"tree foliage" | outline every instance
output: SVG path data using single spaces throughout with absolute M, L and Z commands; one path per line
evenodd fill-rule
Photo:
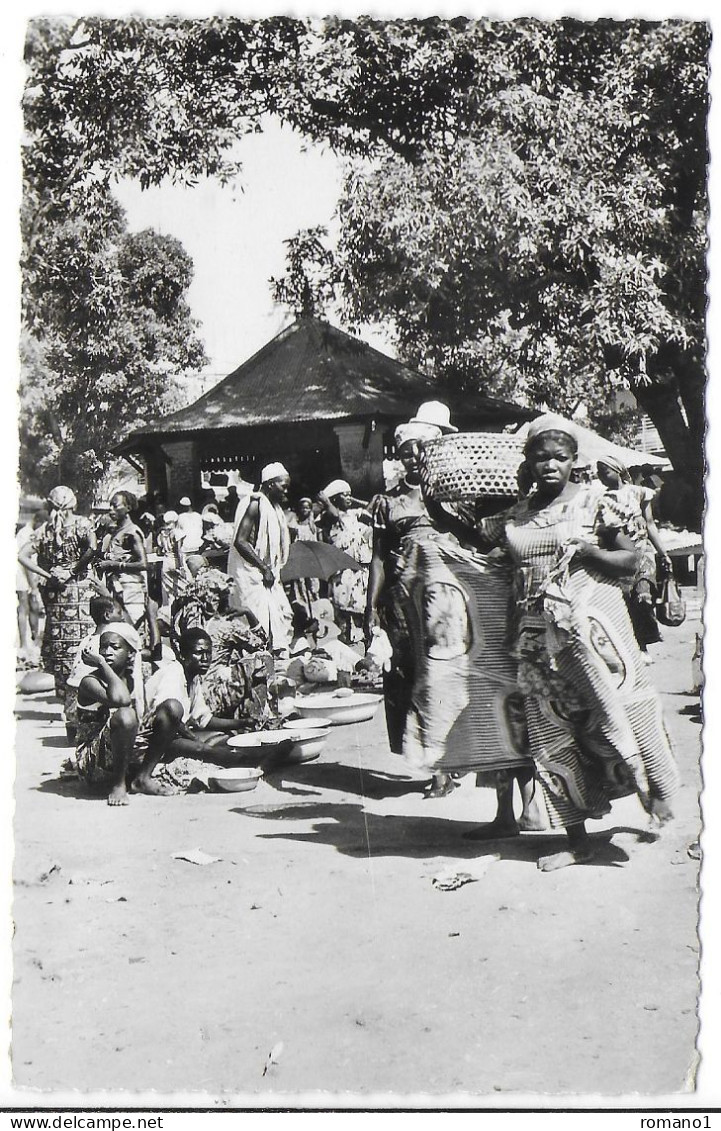
M 36 207 L 26 234 L 31 247 L 38 217 L 58 216 L 77 193 L 98 200 L 116 175 L 135 176 L 146 186 L 169 176 L 191 183 L 203 174 L 224 178 L 238 170 L 237 138 L 261 128 L 264 114 L 274 114 L 307 136 L 359 160 L 348 176 L 341 210 L 342 237 L 336 266 L 323 265 L 323 244 L 297 244 L 309 263 L 321 264 L 314 286 L 337 273 L 352 320 L 391 319 L 402 353 L 440 376 L 569 410 L 582 394 L 599 418 L 615 384 L 630 385 L 656 422 L 675 465 L 700 482 L 702 471 L 707 151 L 706 134 L 709 27 L 699 22 L 484 20 L 234 19 L 44 21 L 33 24 L 28 40 L 27 122 L 31 139 L 26 168 Z M 296 257 L 291 273 L 302 288 L 303 256 Z

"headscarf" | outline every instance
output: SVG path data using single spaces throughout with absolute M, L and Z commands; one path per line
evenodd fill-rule
M 627 467 L 618 459 L 611 455 L 604 455 L 596 461 L 606 467 L 618 475 L 620 481 L 624 483 L 631 483 L 631 478 L 630 473 Z
M 397 426 L 394 435 L 394 440 L 397 450 L 407 442 L 413 440 L 424 442 L 440 438 L 443 434 L 441 428 L 436 425 L 419 422 L 410 422 Z
M 547 433 L 559 433 L 567 437 L 571 440 L 576 452 L 578 451 L 578 432 L 573 422 L 557 414 L 544 414 L 530 422 L 525 441 L 524 449 L 526 453 L 538 437 Z
M 72 489 L 66 486 L 59 485 L 50 492 L 47 497 L 52 509 L 48 521 L 48 525 L 52 532 L 54 544 L 59 549 L 62 544 L 62 535 L 65 522 L 65 516 L 77 507 L 77 499 Z
M 335 479 L 326 486 L 323 493 L 330 499 L 341 494 L 351 494 L 351 489 L 350 485 L 347 481 L 340 479 Z
M 142 722 L 145 712 L 145 702 L 141 650 L 142 652 L 142 642 L 139 634 L 133 626 L 124 622 L 111 622 L 101 626 L 97 634 L 99 645 L 102 634 L 113 633 L 121 637 L 128 645 L 131 650 L 130 662 L 132 675 L 132 699 L 138 719 Z
M 100 636 L 106 633 L 112 633 L 121 637 L 135 653 L 142 651 L 142 643 L 139 635 L 137 631 L 133 626 L 126 622 L 111 622 L 102 626 L 98 634 Z
M 261 484 L 271 481 L 271 480 L 290 475 L 282 463 L 276 462 L 265 465 L 261 471 L 260 480 Z

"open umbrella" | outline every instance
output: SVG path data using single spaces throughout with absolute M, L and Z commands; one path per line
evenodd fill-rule
M 281 570 L 280 577 L 283 582 L 314 578 L 326 581 L 338 573 L 346 569 L 359 570 L 364 568 L 356 559 L 331 544 L 315 541 L 297 540 L 291 544 L 288 561 Z

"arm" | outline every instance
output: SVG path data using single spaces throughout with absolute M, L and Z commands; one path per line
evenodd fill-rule
M 82 706 L 94 702 L 99 702 L 113 708 L 118 707 L 130 706 L 132 702 L 129 690 L 121 677 L 117 675 L 102 657 L 87 651 L 82 653 L 82 662 L 88 666 L 97 668 L 99 675 L 86 675 L 80 682 L 78 693 L 78 701 Z
M 472 525 L 446 510 L 442 505 L 430 496 L 424 494 L 424 502 L 435 527 L 442 532 L 453 534 L 462 544 L 470 545 L 483 552 L 487 552 L 495 547 L 495 543 L 486 537 L 480 528 Z
M 40 576 L 46 580 L 50 580 L 52 576 L 50 572 L 39 566 L 36 560 L 31 556 L 31 551 L 27 545 L 18 553 L 18 561 L 27 571 Z
M 663 545 L 652 511 L 652 500 L 648 499 L 642 506 L 642 512 L 647 528 L 649 540 L 655 550 L 664 562 L 670 564 L 670 558 Z
M 147 558 L 144 543 L 137 533 L 126 535 L 130 542 L 131 560 L 122 562 L 109 558 L 104 558 L 97 562 L 96 568 L 100 572 L 113 573 L 111 572 L 138 573 L 147 571 Z
M 375 528 L 373 540 L 373 553 L 369 568 L 366 609 L 364 619 L 364 634 L 367 646 L 372 638 L 372 630 L 378 623 L 377 605 L 385 579 L 385 573 L 384 560 L 385 552 L 383 531 Z
M 638 566 L 639 554 L 631 538 L 618 531 L 609 531 L 607 549 L 594 545 L 581 539 L 571 539 L 569 545 L 576 547 L 573 562 L 580 562 L 611 578 L 627 577 L 633 575 Z
M 262 576 L 265 585 L 271 587 L 275 580 L 273 572 L 269 565 L 257 552 L 253 544 L 258 534 L 259 510 L 259 505 L 256 499 L 252 499 L 240 523 L 235 537 L 234 546 L 237 551 L 246 561 L 257 569 Z

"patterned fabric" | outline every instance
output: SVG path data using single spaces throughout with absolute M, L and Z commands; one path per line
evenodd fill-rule
M 145 572 L 120 571 L 107 574 L 106 581 L 109 589 L 120 599 L 134 626 L 139 628 L 145 620 L 147 595 L 147 580 Z M 134 546 L 136 537 L 144 543 L 144 536 L 141 530 L 133 524 L 128 524 L 117 530 L 106 534 L 102 543 L 102 553 L 104 557 L 120 564 L 128 563 L 134 560 Z
M 372 557 L 373 530 L 369 523 L 360 521 L 361 510 L 353 510 L 339 513 L 337 520 L 329 525 L 325 533 L 325 540 L 330 544 L 347 553 L 365 567 L 361 570 L 344 570 L 330 581 L 330 595 L 340 623 L 345 622 L 345 633 L 349 643 L 362 639 L 361 622 L 366 606 L 368 582 L 368 567 Z
M 57 694 L 66 701 L 66 681 L 81 641 L 94 627 L 89 611 L 89 601 L 94 593 L 84 573 L 83 577 L 63 583 L 58 589 L 44 581 L 40 583 L 46 617 L 41 653 L 43 668 L 54 675 Z M 28 543 L 36 553 L 39 566 L 49 572 L 56 568 L 76 569 L 80 558 L 90 545 L 93 534 L 92 524 L 88 518 L 67 512 L 59 529 L 46 523 L 39 527 Z
M 78 774 L 86 783 L 97 786 L 110 787 L 113 768 L 113 758 L 111 742 L 111 721 L 115 710 L 104 704 L 96 703 L 89 706 L 77 706 L 77 729 L 75 761 Z M 141 751 L 132 750 L 129 760 L 129 765 L 138 765 L 141 760 Z
M 378 609 L 379 618 L 394 650 L 390 670 L 383 673 L 384 704 L 390 748 L 393 753 L 402 754 L 407 723 L 412 704 L 415 667 L 406 607 L 407 592 L 402 583 L 403 573 L 412 556 L 415 546 L 429 539 L 448 538 L 437 532 L 424 503 L 420 487 L 409 485 L 404 480 L 389 492 L 375 497 L 371 504 L 371 516 L 374 529 L 382 540 L 384 568 L 384 584 L 379 598 Z
M 513 653 L 518 663 L 518 684 L 524 696 L 530 744 L 550 824 L 554 827 L 570 825 L 607 811 L 612 798 L 636 791 L 646 808 L 652 798 L 670 799 L 678 788 L 678 774 L 656 694 L 648 680 L 626 610 L 621 583 L 574 563 L 567 546 L 573 537 L 599 544 L 605 526 L 630 534 L 636 515 L 617 499 L 607 496 L 600 483 L 580 487 L 571 500 L 553 503 L 536 512 L 530 499 L 521 501 L 502 514 L 479 522 L 489 545 L 504 545 L 514 566 Z

